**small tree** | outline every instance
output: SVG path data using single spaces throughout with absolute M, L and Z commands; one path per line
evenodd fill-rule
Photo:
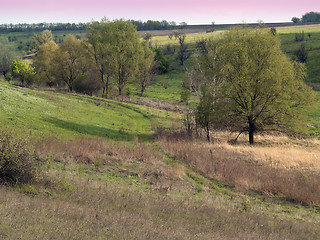
M 40 77 L 42 81 L 46 83 L 49 87 L 50 87 L 54 86 L 52 85 L 57 82 L 55 76 L 55 69 L 53 68 L 54 64 L 51 64 L 54 62 L 52 62 L 59 48 L 57 44 L 53 41 L 50 41 L 41 45 L 40 45 L 36 56 L 34 60 L 33 64 L 37 73 Z
M 184 63 L 190 56 L 191 55 L 187 52 L 187 48 L 188 48 L 186 44 L 185 45 L 185 41 L 186 35 L 182 33 L 178 35 L 179 45 L 178 54 L 178 58 L 180 62 L 180 65 L 184 65 Z
M 140 94 L 142 98 L 147 86 L 150 82 L 151 76 L 155 72 L 152 72 L 154 63 L 154 53 L 148 46 L 146 42 L 142 42 L 142 51 L 140 54 L 139 64 L 139 68 L 137 76 L 138 80 L 137 81 L 138 84 L 140 89 Z
M 161 74 L 165 73 L 169 71 L 169 63 L 167 59 L 162 52 L 163 51 L 159 48 L 154 48 L 153 50 L 155 54 L 155 60 L 157 64 L 156 65 L 156 69 L 159 74 Z
M 305 45 L 306 44 L 302 43 L 299 48 L 299 49 L 294 52 L 295 55 L 298 62 L 303 63 L 305 63 L 307 60 L 308 56 L 308 52 L 305 47 Z
M 272 27 L 270 30 L 271 34 L 275 36 L 277 33 L 277 32 L 276 28 Z
M 37 51 L 42 44 L 48 43 L 52 41 L 54 41 L 53 36 L 50 30 L 45 30 L 40 34 L 34 34 L 32 41 L 32 45 L 35 50 Z
M 133 24 L 129 22 L 121 20 L 118 20 L 110 23 L 110 30 L 108 33 L 108 42 L 111 46 L 111 50 L 113 66 L 114 73 L 113 75 L 118 84 L 119 96 L 122 96 L 124 88 L 128 81 L 132 79 L 135 75 L 138 69 L 139 63 L 139 55 L 142 51 L 141 50 L 142 46 L 141 45 L 140 38 Z
M 103 91 L 102 95 L 108 96 L 109 92 L 110 79 L 114 74 L 114 65 L 112 49 L 110 35 L 112 25 L 110 23 L 107 19 L 102 19 L 101 23 L 97 22 L 93 22 L 87 26 L 87 41 L 85 45 L 89 52 L 96 66 L 96 70 L 100 73 L 100 79 L 103 84 Z
M 294 23 L 299 23 L 301 20 L 299 18 L 295 17 L 294 17 L 290 20 Z
M 209 143 L 211 140 L 210 133 L 214 124 L 214 103 L 215 101 L 213 91 L 214 91 L 213 87 L 210 82 L 205 83 L 207 84 L 202 85 L 202 95 L 200 99 L 200 101 L 197 107 L 196 116 L 196 121 L 199 126 L 205 131 L 207 140 Z
M 77 79 L 83 77 L 86 73 L 89 67 L 92 63 L 89 58 L 88 58 L 81 42 L 82 41 L 77 39 L 72 35 L 68 35 L 65 39 L 56 52 L 52 60 L 52 67 L 55 77 L 58 81 L 62 81 L 66 83 L 68 87 L 70 92 L 73 90 L 73 82 Z
M 12 65 L 12 71 L 14 74 L 14 75 L 18 77 L 21 83 L 21 86 L 28 85 L 33 82 L 35 74 L 34 69 L 26 60 L 21 60 L 17 58 L 13 60 Z
M 0 41 L 0 73 L 4 76 L 11 71 L 12 67 L 12 62 L 15 56 L 13 48 L 9 43 L 4 41 Z
M 146 32 L 143 36 L 143 39 L 146 41 L 150 41 L 152 37 L 152 34 L 150 32 Z

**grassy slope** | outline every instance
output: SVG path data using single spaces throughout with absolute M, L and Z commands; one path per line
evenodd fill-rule
M 144 139 L 148 139 L 151 132 L 151 120 L 167 128 L 175 117 L 170 113 L 141 106 L 122 103 L 110 100 L 106 100 L 91 98 L 80 95 L 67 94 L 45 91 L 36 91 L 8 85 L 1 81 L 0 86 L 1 99 L 0 118 L 1 125 L 11 128 L 19 128 L 30 131 L 36 135 L 56 135 L 57 137 L 70 138 L 83 134 L 93 136 L 100 136 L 115 139 L 130 140 L 134 136 Z

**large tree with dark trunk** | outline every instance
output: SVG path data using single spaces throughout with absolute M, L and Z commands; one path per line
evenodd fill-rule
M 204 105 L 203 101 L 211 100 L 209 105 L 212 110 L 210 123 L 213 128 L 229 128 L 234 131 L 248 132 L 250 145 L 254 143 L 254 133 L 260 130 L 274 129 L 281 130 L 302 130 L 305 125 L 300 110 L 303 105 L 308 103 L 313 92 L 304 84 L 303 79 L 305 75 L 304 65 L 290 60 L 280 49 L 280 42 L 277 36 L 272 35 L 267 29 L 251 29 L 237 28 L 227 32 L 219 38 L 209 40 L 206 45 L 206 50 L 199 58 L 199 64 L 206 80 L 206 84 L 210 83 L 211 88 L 205 87 L 202 88 L 202 97 L 200 101 L 200 105 Z M 213 97 L 208 97 L 209 93 Z

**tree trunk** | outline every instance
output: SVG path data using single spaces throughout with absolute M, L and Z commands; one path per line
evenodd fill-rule
M 146 88 L 146 85 L 142 83 L 141 86 L 141 97 L 143 97 L 144 92 Z
M 122 96 L 122 87 L 120 85 L 118 86 L 119 96 Z
M 104 76 L 103 71 L 100 70 L 100 74 L 102 83 L 104 83 Z M 104 97 L 106 89 L 106 86 L 104 86 L 103 89 L 102 97 Z
M 206 127 L 207 141 L 210 142 L 210 132 L 209 125 L 208 123 Z
M 107 76 L 107 80 L 105 86 L 106 97 L 108 97 L 109 91 L 109 78 L 110 78 L 108 74 Z
M 254 137 L 255 127 L 255 123 L 251 115 L 250 117 L 249 115 L 248 119 L 248 123 L 249 127 L 248 131 L 249 135 L 249 142 L 252 146 L 254 143 Z

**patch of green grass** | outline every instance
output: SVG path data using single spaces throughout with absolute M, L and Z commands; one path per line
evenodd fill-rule
M 89 97 L 81 95 L 71 94 L 65 94 L 54 92 L 33 90 L 12 86 L 4 82 L 0 82 L 0 120 L 2 127 L 24 131 L 29 133 L 33 136 L 44 136 L 52 135 L 66 139 L 71 139 L 81 135 L 88 135 L 102 137 L 119 140 L 130 140 L 135 136 L 143 140 L 148 140 L 152 132 L 151 125 L 151 119 L 164 127 L 169 127 L 172 121 L 177 116 L 167 112 L 138 105 L 123 103 L 115 101 Z
M 301 25 L 286 27 L 281 27 L 277 28 L 277 32 L 280 33 L 294 33 L 301 32 L 303 31 L 307 33 L 308 32 L 320 32 L 320 24 L 316 24 L 312 25 Z
M 204 178 L 200 176 L 197 176 L 189 172 L 187 172 L 186 175 L 193 180 L 195 184 L 195 188 L 196 192 L 200 193 L 203 189 L 202 188 L 204 184 Z

